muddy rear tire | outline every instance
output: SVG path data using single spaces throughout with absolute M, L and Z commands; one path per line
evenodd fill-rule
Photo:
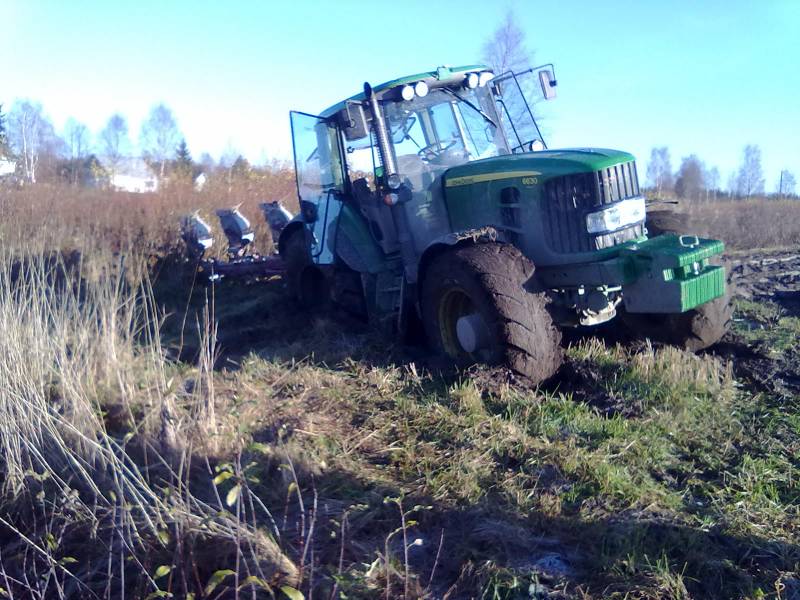
M 653 207 L 648 206 L 646 214 L 646 220 L 645 224 L 649 238 L 666 234 L 678 234 L 689 230 L 689 214 L 678 211 L 678 206 L 669 204 L 658 204 Z
M 306 241 L 306 235 L 304 229 L 298 229 L 286 240 L 282 254 L 285 266 L 285 276 L 287 288 L 291 296 L 305 309 L 326 307 L 330 301 L 330 289 L 326 277 L 322 272 L 311 260 Z
M 479 362 L 504 365 L 538 383 L 552 376 L 561 364 L 563 355 L 560 345 L 561 334 L 554 324 L 547 307 L 549 302 L 544 292 L 526 289 L 534 270 L 533 264 L 515 246 L 493 243 L 457 247 L 435 258 L 425 273 L 421 291 L 422 315 L 426 335 L 432 348 L 458 365 L 463 366 Z M 480 340 L 467 350 L 464 346 L 464 336 L 459 336 L 459 320 L 479 323 L 476 328 L 484 332 L 472 335 L 472 340 Z

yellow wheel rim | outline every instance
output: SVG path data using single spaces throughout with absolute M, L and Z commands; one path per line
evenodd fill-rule
M 462 288 L 452 288 L 443 294 L 440 300 L 437 313 L 440 337 L 445 352 L 452 358 L 459 358 L 467 355 L 458 340 L 457 331 L 457 323 L 459 319 L 474 312 L 473 302 Z

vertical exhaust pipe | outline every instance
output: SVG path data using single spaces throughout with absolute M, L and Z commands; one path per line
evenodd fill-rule
M 378 147 L 381 163 L 384 169 L 384 178 L 397 173 L 397 169 L 389 143 L 389 136 L 385 121 L 376 96 L 370 84 L 366 82 L 364 84 L 364 92 L 369 104 L 372 113 L 374 129 L 377 137 Z
M 410 232 L 410 227 L 403 203 L 405 202 L 401 201 L 390 207 L 392 216 L 397 233 L 397 237 L 406 278 L 409 283 L 415 283 L 417 278 L 417 267 L 418 259 Z M 384 171 L 384 183 L 390 175 L 397 174 L 397 169 L 390 144 L 389 135 L 384 117 L 376 96 L 369 83 L 364 83 L 364 92 L 369 104 L 373 119 L 373 126 L 377 138 L 379 154 Z

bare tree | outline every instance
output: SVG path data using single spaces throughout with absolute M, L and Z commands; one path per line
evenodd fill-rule
M 88 129 L 86 125 L 70 117 L 65 124 L 64 136 L 70 154 L 70 158 L 75 159 L 83 159 L 88 153 Z
M 100 132 L 101 152 L 105 158 L 110 171 L 114 173 L 128 150 L 130 145 L 128 134 L 128 125 L 126 119 L 121 115 L 117 113 L 110 117 L 104 129 Z
M 794 174 L 787 169 L 783 169 L 780 174 L 778 189 L 778 193 L 780 197 L 788 196 L 792 196 L 795 194 L 796 184 L 796 180 Z
M 664 146 L 651 149 L 651 154 L 647 169 L 647 177 L 650 187 L 655 189 L 657 194 L 672 190 L 674 184 L 670 156 L 668 148 Z
M 147 119 L 142 126 L 140 142 L 146 156 L 152 161 L 160 164 L 160 178 L 164 178 L 166 163 L 173 155 L 178 144 L 182 137 L 180 133 L 175 119 L 170 109 L 163 104 L 158 104 L 152 108 Z
M 53 149 L 56 138 L 52 124 L 43 114 L 41 104 L 35 103 L 28 100 L 15 101 L 9 114 L 9 135 L 11 147 L 20 158 L 22 163 L 23 174 L 26 180 L 31 183 L 36 183 L 37 177 L 37 170 L 42 154 Z
M 696 155 L 692 154 L 693 155 L 683 158 L 676 177 L 675 184 L 675 191 L 678 196 L 682 198 L 695 200 L 699 199 L 706 187 L 705 174 L 705 168 L 703 163 Z
M 729 198 L 733 198 L 737 191 L 737 175 L 735 171 L 729 174 L 727 182 L 727 186 L 728 194 Z
M 2 112 L 3 105 L 4 104 L 0 103 L 0 158 L 7 156 L 10 152 L 10 149 L 8 139 L 6 121 L 6 115 Z
M 485 41 L 482 51 L 483 60 L 491 67 L 495 74 L 499 75 L 510 70 L 517 72 L 524 70 L 530 64 L 533 54 L 526 46 L 525 32 L 517 25 L 517 20 L 513 12 L 508 11 L 502 24 L 494 32 L 490 38 Z
M 207 152 L 203 152 L 200 156 L 198 163 L 203 171 L 207 173 L 213 171 L 215 164 L 213 157 Z
M 713 199 L 716 200 L 719 188 L 720 188 L 720 175 L 718 167 L 713 167 L 707 171 L 705 175 L 706 186 L 706 200 L 708 200 L 710 195 L 713 195 Z
M 748 198 L 755 194 L 763 194 L 765 182 L 761 164 L 761 152 L 759 146 L 752 144 L 745 145 L 743 156 L 743 162 L 739 169 L 736 180 L 736 186 L 739 195 Z

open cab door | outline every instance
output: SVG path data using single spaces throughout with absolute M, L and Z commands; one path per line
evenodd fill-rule
M 335 261 L 334 234 L 333 229 L 340 211 L 344 189 L 344 173 L 339 132 L 335 124 L 318 116 L 294 111 L 290 112 L 297 187 L 302 218 L 305 224 L 311 258 L 316 264 L 331 264 Z

